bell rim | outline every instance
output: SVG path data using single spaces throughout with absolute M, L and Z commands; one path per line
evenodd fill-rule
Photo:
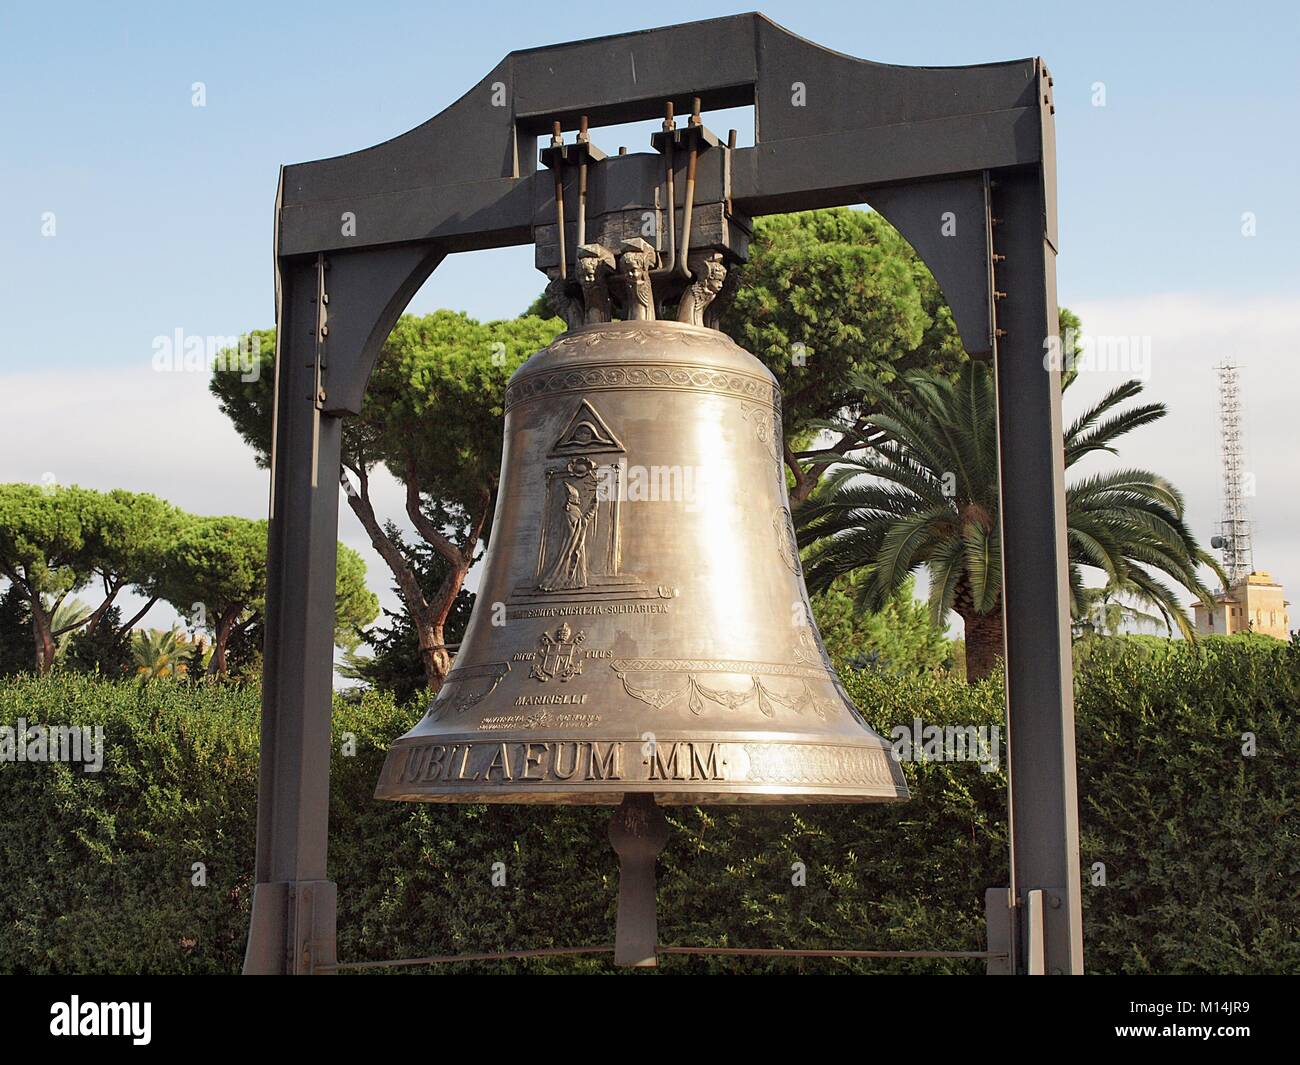
M 438 745 L 453 752 L 459 747 L 552 744 L 590 742 L 639 745 L 641 738 L 559 736 L 547 731 L 492 736 L 481 733 L 404 735 L 391 743 L 373 796 L 379 800 L 453 803 L 507 803 L 523 805 L 616 805 L 626 793 L 654 793 L 661 805 L 856 803 L 909 800 L 910 794 L 901 766 L 884 738 L 869 730 L 861 738 L 830 735 L 812 738 L 806 733 L 777 734 L 750 730 L 726 734 L 713 733 L 706 742 L 723 747 L 742 749 L 748 744 L 774 749 L 779 746 L 808 748 L 812 761 L 795 761 L 787 770 L 787 779 L 660 779 L 630 776 L 615 781 L 601 780 L 578 786 L 565 779 L 540 779 L 521 786 L 524 777 L 513 776 L 494 786 L 476 773 L 459 784 L 447 773 L 425 781 L 404 779 L 413 752 Z M 807 781 L 807 773 L 825 773 L 815 758 L 827 750 L 836 755 L 858 752 L 867 756 L 872 768 L 842 768 L 838 779 Z M 659 747 L 693 742 L 675 732 L 656 739 Z M 415 773 L 426 772 L 422 763 Z
M 556 788 L 524 792 L 518 791 L 500 792 L 431 790 L 417 791 L 377 787 L 374 794 L 375 800 L 395 802 L 414 802 L 444 805 L 589 806 L 618 806 L 627 794 L 653 794 L 657 806 L 771 806 L 860 805 L 911 801 L 911 792 L 904 782 L 900 786 L 853 789 L 827 787 L 772 785 L 747 785 L 726 789 L 679 791 L 666 790 L 659 786 L 632 782 L 618 790 L 586 793 Z

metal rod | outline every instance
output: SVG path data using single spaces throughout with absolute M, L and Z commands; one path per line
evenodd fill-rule
M 656 946 L 655 953 L 678 955 L 807 958 L 954 959 L 997 960 L 1009 957 L 1005 952 L 956 951 L 909 951 L 861 950 Z M 614 945 L 538 948 L 498 952 L 454 955 L 438 955 L 414 958 L 361 962 L 351 962 L 317 966 L 319 972 L 510 960 L 615 953 Z
M 666 103 L 666 116 L 663 123 L 663 129 L 666 135 L 664 141 L 665 147 L 664 151 L 667 195 L 666 200 L 666 207 L 668 226 L 668 261 L 670 269 L 676 261 L 676 207 L 673 153 L 673 140 L 675 133 L 675 124 L 673 116 L 673 104 L 671 100 Z
M 656 951 L 661 954 L 757 956 L 764 957 L 845 957 L 852 958 L 985 959 L 1006 958 L 1007 954 L 981 951 L 907 951 L 818 949 L 742 948 L 676 947 L 659 946 Z
M 678 252 L 676 268 L 678 274 L 689 281 L 691 274 L 687 264 L 692 226 L 693 204 L 696 180 L 697 148 L 694 142 L 689 149 L 686 188 L 683 211 L 683 220 L 682 239 Z
M 499 952 L 456 955 L 439 955 L 415 958 L 362 962 L 339 963 L 331 966 L 319 966 L 316 971 L 331 970 L 361 970 L 392 967 L 404 967 L 424 965 L 521 959 L 540 957 L 571 956 L 587 954 L 614 953 L 612 944 L 586 947 L 537 948 Z
M 565 231 L 564 203 L 563 166 L 561 153 L 557 151 L 555 155 L 555 195 L 559 260 L 560 278 L 567 279 L 567 261 Z M 561 124 L 557 119 L 553 125 L 552 147 L 562 148 L 563 142 Z
M 577 237 L 575 245 L 574 270 L 575 276 L 578 271 L 578 260 L 581 248 L 586 242 L 586 226 L 588 183 L 588 153 L 584 150 L 580 153 L 579 168 L 579 206 L 577 224 Z M 588 116 L 582 115 L 580 121 L 580 127 L 578 137 L 579 143 L 585 145 L 589 143 L 588 124 Z
M 676 268 L 678 275 L 690 281 L 691 275 L 687 262 L 689 252 L 696 179 L 696 172 L 698 152 L 698 135 L 691 138 L 688 157 L 686 188 L 683 211 L 682 241 L 678 252 Z M 690 126 L 697 129 L 701 124 L 700 108 L 701 102 L 698 96 L 693 99 L 693 106 Z

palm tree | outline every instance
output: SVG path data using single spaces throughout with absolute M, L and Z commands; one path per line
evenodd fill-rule
M 1074 623 L 1075 635 L 1098 633 L 1104 635 L 1116 635 L 1122 632 L 1125 624 L 1147 625 L 1159 625 L 1162 619 L 1158 616 L 1139 609 L 1138 604 L 1149 605 L 1147 598 L 1130 582 L 1124 582 L 1122 586 L 1110 583 L 1100 587 L 1089 587 L 1082 590 L 1083 597 L 1082 610 L 1074 612 Z
M 142 683 L 156 677 L 175 677 L 185 675 L 188 669 L 187 657 L 192 656 L 192 648 L 183 631 L 174 628 L 169 631 L 155 630 L 140 630 L 134 633 L 131 646 L 132 654 Z
M 61 599 L 56 603 L 50 601 L 49 597 L 43 596 L 43 605 L 50 618 L 50 630 L 55 642 L 55 662 L 64 661 L 74 633 L 83 626 L 93 613 L 93 609 L 78 598 Z
M 990 365 L 971 361 L 953 379 L 922 372 L 911 373 L 889 387 L 864 376 L 856 381 L 872 411 L 861 418 L 858 438 L 866 449 L 843 460 L 797 514 L 801 546 L 810 546 L 805 566 L 810 591 L 822 591 L 842 574 L 863 570 L 866 578 L 857 584 L 859 608 L 879 611 L 912 572 L 923 566 L 929 570 L 931 610 L 939 621 L 955 610 L 966 625 L 967 678 L 976 681 L 992 672 L 1002 648 L 1001 568 L 994 380 Z M 1168 576 L 1208 604 L 1213 596 L 1195 572 L 1202 561 L 1218 571 L 1218 563 L 1200 548 L 1184 521 L 1184 500 L 1173 484 L 1145 469 L 1122 469 L 1077 480 L 1066 492 L 1071 610 L 1082 617 L 1090 606 L 1082 576 L 1084 566 L 1102 570 L 1109 588 L 1127 590 L 1158 611 L 1168 628 L 1193 637 L 1192 623 L 1172 588 L 1155 574 Z M 1140 380 L 1120 384 L 1073 423 L 1063 437 L 1066 468 L 1093 452 L 1116 453 L 1113 440 L 1166 415 L 1163 403 L 1116 409 L 1143 390 Z M 1062 388 L 1070 386 L 1074 373 L 1062 376 Z

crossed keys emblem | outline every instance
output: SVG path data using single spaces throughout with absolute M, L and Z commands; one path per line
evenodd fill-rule
M 580 631 L 574 633 L 566 623 L 562 623 L 553 634 L 544 632 L 540 638 L 530 677 L 543 682 L 549 681 L 558 675 L 561 682 L 565 682 L 582 673 L 582 662 L 576 658 L 577 649 L 585 640 L 585 634 Z

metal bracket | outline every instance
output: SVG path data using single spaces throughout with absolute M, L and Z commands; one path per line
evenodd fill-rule
M 656 862 L 669 837 L 669 827 L 662 811 L 655 803 L 653 795 L 627 793 L 611 818 L 609 829 L 610 842 L 620 859 L 619 892 L 616 923 L 615 964 L 625 967 L 655 967 L 657 963 L 657 926 L 655 872 Z
M 255 884 L 251 927 L 244 966 L 245 974 L 304 974 L 331 973 L 336 969 L 336 938 L 337 888 L 335 882 L 323 881 L 265 882 Z
M 987 949 L 990 954 L 1005 955 L 1001 957 L 990 957 L 986 963 L 986 975 L 1012 975 L 1015 971 L 1015 926 L 1016 912 L 1009 887 L 988 888 L 985 893 L 985 904 Z
M 312 394 L 308 396 L 317 411 L 323 410 L 327 396 L 323 383 L 323 373 L 327 366 L 325 360 L 325 347 L 329 331 L 328 320 L 328 309 L 329 297 L 326 284 L 326 273 L 329 268 L 329 261 L 323 253 L 319 253 L 316 258 L 316 291 L 313 301 L 316 306 L 316 318 L 314 350 L 314 356 L 312 365 L 314 386 Z
M 1025 906 L 1025 922 L 1026 970 L 1029 975 L 1046 975 L 1046 954 L 1045 903 L 1044 892 L 1040 889 L 1028 891 Z
M 1026 972 L 1031 975 L 1062 975 L 1071 970 L 1069 957 L 1057 947 L 1058 943 L 1069 935 L 1069 925 L 1072 915 L 1066 903 L 1067 895 L 1062 889 L 1055 887 L 1027 890 L 1022 908 L 1024 929 L 1022 938 Z
M 996 330 L 992 279 L 993 251 L 987 199 L 989 178 L 986 172 L 939 180 L 863 190 L 867 201 L 907 240 L 934 275 L 953 314 L 965 349 L 973 358 L 991 359 L 995 348 Z

